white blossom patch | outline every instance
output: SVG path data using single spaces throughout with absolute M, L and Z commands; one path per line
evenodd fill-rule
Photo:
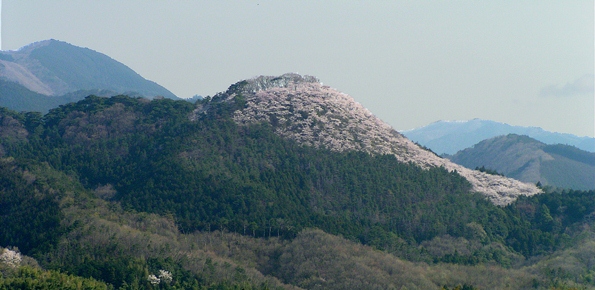
M 22 257 L 20 253 L 7 249 L 3 249 L 1 254 L 0 255 L 0 263 L 6 264 L 10 267 L 15 268 L 19 266 L 22 260 Z
M 161 280 L 156 276 L 154 274 L 150 274 L 147 279 L 149 282 L 150 283 L 154 285 L 159 284 Z
M 161 280 L 162 281 L 169 284 L 170 283 L 174 280 L 173 279 L 171 272 L 164 270 L 159 270 L 159 277 Z
M 305 145 L 337 151 L 353 150 L 367 152 L 371 154 L 392 154 L 401 162 L 411 162 L 423 168 L 440 167 L 457 172 L 471 183 L 474 191 L 482 193 L 497 205 L 506 205 L 515 200 L 518 195 L 532 195 L 542 192 L 535 185 L 523 183 L 513 179 L 468 169 L 436 155 L 418 146 L 378 118 L 348 95 L 323 85 L 314 77 L 287 74 L 279 77 L 260 77 L 246 81 L 242 90 L 229 93 L 227 100 L 231 100 L 239 93 L 246 101 L 246 108 L 234 112 L 234 120 L 239 124 L 251 124 L 267 122 L 273 125 L 276 134 Z
M 152 274 L 149 275 L 147 279 L 151 284 L 156 285 L 162 283 L 162 282 L 170 285 L 173 280 L 173 278 L 172 273 L 166 270 L 160 269 L 158 275 Z

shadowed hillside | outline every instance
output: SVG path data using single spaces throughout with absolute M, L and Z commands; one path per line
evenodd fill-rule
M 469 168 L 483 167 L 494 170 L 505 175 L 522 181 L 535 183 L 539 182 L 544 185 L 549 185 L 558 187 L 585 190 L 595 189 L 595 153 L 590 153 L 568 145 L 547 145 L 529 137 L 511 134 L 504 136 L 497 137 L 483 141 L 450 157 L 451 160 Z
M 0 78 L 2 89 L 0 96 L 0 105 L 21 111 L 34 111 L 46 112 L 50 109 L 69 102 L 80 100 L 93 92 L 97 93 L 102 91 L 111 92 L 109 96 L 125 93 L 132 95 L 139 95 L 151 98 L 156 96 L 177 99 L 175 95 L 163 87 L 144 78 L 125 65 L 105 55 L 87 48 L 82 48 L 58 40 L 46 40 L 31 44 L 15 51 L 0 51 Z

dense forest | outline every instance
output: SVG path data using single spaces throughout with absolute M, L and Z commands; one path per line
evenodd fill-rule
M 391 265 L 398 263 L 426 263 L 436 272 L 464 268 L 472 272 L 487 266 L 500 269 L 502 277 L 519 275 L 515 283 L 536 287 L 595 286 L 595 265 L 578 257 L 581 266 L 570 271 L 562 266 L 551 267 L 548 257 L 593 251 L 594 245 L 579 249 L 577 245 L 591 235 L 595 214 L 595 192 L 545 188 L 544 194 L 521 198 L 506 207 L 495 206 L 482 195 L 470 192 L 471 185 L 456 173 L 440 168 L 425 170 L 411 164 L 400 163 L 394 156 L 352 152 L 338 152 L 301 145 L 275 135 L 269 123 L 239 126 L 231 119 L 233 112 L 245 104 L 240 96 L 232 102 L 220 102 L 217 96 L 198 101 L 201 106 L 210 108 L 195 121 L 189 118 L 196 106 L 188 102 L 165 99 L 149 100 L 124 96 L 108 98 L 90 96 L 81 101 L 61 106 L 44 115 L 0 109 L 0 242 L 0 246 L 18 247 L 20 253 L 34 258 L 44 270 L 31 266 L 0 271 L 0 289 L 53 279 L 88 285 L 92 288 L 133 288 L 260 289 L 303 287 L 344 288 L 359 280 L 354 277 L 339 281 L 339 277 L 354 270 L 326 274 L 326 267 L 346 267 L 334 264 L 357 252 L 381 256 Z M 476 278 L 441 280 L 425 274 L 407 287 L 425 289 L 436 287 L 467 289 L 493 288 Z M 390 273 L 387 284 L 376 282 L 358 288 L 395 288 L 400 278 Z M 307 244 L 322 252 L 313 256 L 337 255 L 307 268 L 311 260 L 300 260 L 314 252 Z M 336 279 L 334 283 L 320 280 L 325 274 Z M 339 254 L 342 248 L 354 248 L 349 254 Z M 376 272 L 394 271 L 377 265 Z M 412 269 L 420 270 L 418 264 L 406 264 Z M 359 263 L 369 263 L 365 258 L 358 258 Z

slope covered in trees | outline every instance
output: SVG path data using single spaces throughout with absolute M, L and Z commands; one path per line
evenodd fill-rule
M 442 271 L 442 263 L 463 265 L 479 271 L 480 264 L 520 269 L 524 259 L 552 253 L 573 245 L 579 234 L 588 232 L 595 206 L 595 192 L 563 191 L 523 198 L 506 207 L 495 206 L 481 195 L 469 193 L 470 184 L 456 173 L 440 168 L 422 169 L 415 165 L 398 162 L 394 156 L 349 151 L 339 152 L 305 146 L 279 137 L 267 123 L 238 126 L 232 119 L 232 113 L 246 104 L 240 96 L 233 102 L 202 101 L 211 108 L 194 121 L 190 119 L 196 106 L 184 101 L 136 99 L 121 96 L 110 98 L 91 97 L 53 110 L 46 115 L 0 111 L 1 162 L 0 223 L 6 226 L 0 235 L 0 245 L 18 247 L 25 254 L 33 255 L 45 267 L 106 282 L 113 286 L 148 285 L 148 276 L 166 270 L 179 275 L 173 279 L 180 285 L 240 287 L 314 287 L 318 278 L 326 279 L 328 288 L 341 288 L 339 278 L 331 283 L 329 278 L 351 272 L 346 268 L 335 273 L 322 271 L 344 254 L 336 252 L 316 265 L 318 272 L 304 272 L 312 261 L 300 260 L 301 255 L 313 250 L 312 239 L 318 241 L 320 253 L 310 254 L 321 257 L 354 241 L 386 252 L 348 246 L 363 252 L 361 262 L 368 255 L 388 255 L 386 259 L 406 259 L 436 265 L 436 271 Z M 467 281 L 429 278 L 426 282 L 411 280 L 411 284 L 454 287 Z M 572 283 L 589 283 L 590 266 L 580 266 L 581 272 L 572 276 Z M 528 283 L 535 278 L 538 285 L 547 285 L 546 276 L 533 273 L 532 279 L 519 278 L 518 283 Z M 348 239 L 338 241 L 322 232 L 312 233 L 306 228 L 316 228 Z M 382 286 L 389 279 L 373 276 Z
M 388 154 L 394 156 L 403 163 L 412 163 L 424 168 L 443 167 L 450 171 L 456 171 L 471 183 L 473 191 L 483 194 L 496 204 L 505 205 L 515 200 L 517 196 L 538 194 L 542 191 L 532 183 L 524 183 L 507 177 L 490 175 L 461 166 L 419 147 L 396 131 L 389 125 L 378 118 L 348 95 L 322 84 L 315 77 L 289 73 L 279 76 L 261 76 L 234 84 L 226 92 L 218 94 L 212 101 L 198 107 L 195 114 L 199 115 L 209 110 L 209 103 L 232 102 L 238 98 L 243 100 L 244 105 L 233 113 L 233 118 L 236 123 L 244 125 L 252 125 L 262 123 L 271 124 L 276 134 L 304 145 L 341 152 L 350 151 L 361 151 L 376 155 Z
M 18 83 L 0 79 L 0 107 L 5 107 L 15 111 L 32 111 L 46 113 L 51 109 L 72 102 L 79 101 L 90 95 L 105 96 L 105 97 L 117 95 L 119 94 L 113 91 L 100 89 L 86 90 L 79 90 L 62 95 L 56 96 L 47 96 L 30 90 Z

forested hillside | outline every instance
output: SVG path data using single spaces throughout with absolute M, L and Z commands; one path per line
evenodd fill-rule
M 17 83 L 0 79 L 0 107 L 5 107 L 15 111 L 33 111 L 40 112 L 45 114 L 51 109 L 67 103 L 79 101 L 90 95 L 103 96 L 105 97 L 117 95 L 119 94 L 113 91 L 97 89 L 91 90 L 81 90 L 58 96 L 48 96 L 34 92 Z
M 245 125 L 269 124 L 277 136 L 295 141 L 299 144 L 338 152 L 355 151 L 365 152 L 375 155 L 391 155 L 403 163 L 411 163 L 424 168 L 444 168 L 450 171 L 456 171 L 470 183 L 473 190 L 487 196 L 494 204 L 505 205 L 510 203 L 520 195 L 530 196 L 542 192 L 534 184 L 521 182 L 507 177 L 490 175 L 458 165 L 416 145 L 373 114 L 348 95 L 323 84 L 313 76 L 304 76 L 292 73 L 279 76 L 261 76 L 233 84 L 227 91 L 218 94 L 211 100 L 197 106 L 195 118 L 210 110 L 211 104 L 226 103 L 230 104 L 241 100 L 242 106 L 233 112 L 233 119 L 237 124 Z
M 422 169 L 416 165 L 399 162 L 394 156 L 352 151 L 341 152 L 301 145 L 278 135 L 268 123 L 238 125 L 233 119 L 233 112 L 247 104 L 239 95 L 233 102 L 218 102 L 208 98 L 195 104 L 165 99 L 151 100 L 122 96 L 106 98 L 91 96 L 79 102 L 61 106 L 45 115 L 0 110 L 0 225 L 0 246 L 18 247 L 19 251 L 36 259 L 42 267 L 104 282 L 107 287 L 170 287 L 222 289 L 317 287 L 330 288 L 410 288 L 427 289 L 467 284 L 484 289 L 513 276 L 507 289 L 572 285 L 595 285 L 593 264 L 581 259 L 595 247 L 579 247 L 592 232 L 595 191 L 554 191 L 520 199 L 505 207 L 496 206 L 482 195 L 468 192 L 471 186 L 461 175 L 442 168 Z M 548 255 L 577 255 L 572 271 L 547 259 Z M 496 274 L 491 282 L 460 274 L 484 272 L 486 267 Z M 349 263 L 369 268 L 370 274 L 361 278 Z M 0 277 L 0 285 L 8 283 L 5 277 L 20 277 L 12 272 Z M 197 116 L 193 110 L 206 107 L 210 108 Z M 161 270 L 173 273 L 171 281 Z

